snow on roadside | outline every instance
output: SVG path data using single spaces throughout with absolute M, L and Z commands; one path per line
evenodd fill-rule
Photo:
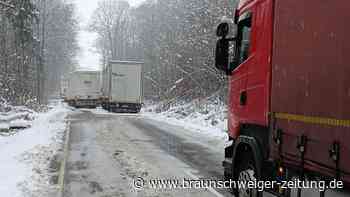
M 39 113 L 33 121 L 31 128 L 21 131 L 12 136 L 4 137 L 0 137 L 0 193 L 2 197 L 45 196 L 46 196 L 44 188 L 50 187 L 50 177 L 48 168 L 51 159 L 58 151 L 62 147 L 64 132 L 67 126 L 64 118 L 68 115 L 68 110 L 64 105 L 60 104 L 56 106 L 52 106 L 52 109 L 45 113 Z
M 155 105 L 147 107 L 143 111 L 143 115 L 148 118 L 156 120 L 165 122 L 172 125 L 181 126 L 190 131 L 204 133 L 209 136 L 223 138 L 227 138 L 226 129 L 227 131 L 226 105 L 216 98 L 201 101 L 195 100 L 189 103 L 183 104 L 177 104 L 168 108 L 168 110 L 159 113 L 159 105 Z
M 212 137 L 226 139 L 227 137 L 227 107 L 217 96 L 212 98 L 206 99 L 201 101 L 197 100 L 187 103 L 177 103 L 171 107 L 167 106 L 167 110 L 160 112 L 160 109 L 164 109 L 163 103 L 154 104 L 150 104 L 142 109 L 141 116 L 158 121 L 166 122 L 166 123 L 177 126 L 182 126 L 184 129 L 195 132 L 200 132 L 207 135 Z M 83 111 L 87 111 L 99 115 L 133 116 L 138 116 L 138 114 L 120 113 L 112 113 L 100 108 L 94 109 L 80 109 Z

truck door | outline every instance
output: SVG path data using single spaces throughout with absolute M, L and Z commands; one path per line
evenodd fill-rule
M 231 133 L 231 137 L 238 137 L 239 134 L 238 131 L 240 124 L 246 122 L 248 113 L 247 108 L 249 97 L 247 90 L 247 84 L 249 67 L 254 64 L 254 60 L 252 57 L 252 44 L 251 40 L 252 36 L 252 11 L 247 11 L 241 15 L 238 22 L 237 38 L 235 56 L 236 62 L 239 66 L 233 71 L 232 76 L 230 80 L 230 95 L 230 99 L 229 103 L 230 107 L 229 116 L 230 123 L 229 124 L 229 131 L 233 133 Z

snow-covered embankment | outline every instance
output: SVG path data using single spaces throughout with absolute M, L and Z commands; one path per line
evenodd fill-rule
M 197 100 L 187 103 L 177 103 L 171 106 L 167 106 L 165 110 L 158 110 L 165 107 L 160 104 L 146 107 L 142 114 L 148 118 L 153 119 L 159 121 L 163 121 L 169 124 L 183 127 L 187 130 L 195 132 L 199 132 L 204 133 L 209 136 L 223 138 L 227 137 L 226 130 L 227 132 L 227 106 L 217 98 L 212 99 Z
M 67 125 L 65 119 L 69 111 L 64 105 L 61 104 L 54 106 L 47 112 L 34 114 L 34 119 L 31 123 L 31 127 L 8 136 L 0 136 L 0 195 L 3 197 L 42 196 L 50 196 L 49 192 L 53 192 L 55 186 L 52 185 L 53 174 L 57 172 L 59 167 L 57 161 L 55 164 L 55 156 L 60 149 L 62 148 L 63 138 Z

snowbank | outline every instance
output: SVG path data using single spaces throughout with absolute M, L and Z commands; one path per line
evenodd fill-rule
M 38 192 L 41 188 L 49 185 L 48 180 L 49 179 L 47 167 L 51 157 L 60 149 L 62 143 L 64 132 L 66 128 L 65 118 L 68 112 L 68 110 L 61 104 L 54 107 L 46 113 L 35 114 L 35 118 L 31 123 L 31 128 L 19 132 L 14 135 L 6 137 L 0 137 L 0 193 L 2 197 L 41 196 L 39 195 L 33 195 L 33 193 Z
M 195 100 L 189 103 L 178 103 L 172 106 L 167 107 L 167 110 L 162 112 L 161 113 L 159 109 L 161 104 L 150 106 L 145 108 L 142 114 L 148 118 L 167 122 L 167 123 L 179 126 L 183 126 L 185 129 L 196 132 L 204 132 L 210 136 L 217 137 L 227 137 L 226 131 L 227 131 L 227 117 L 226 113 L 227 106 L 217 98 L 209 98 L 211 99 L 201 100 L 203 101 Z M 164 109 L 164 106 L 160 107 Z
M 37 117 L 38 113 L 33 110 L 32 110 L 25 106 L 13 106 L 8 104 L 5 100 L 1 99 L 0 100 L 0 134 L 3 135 L 11 135 L 17 132 L 12 130 L 14 130 L 31 127 L 32 125 L 33 120 Z

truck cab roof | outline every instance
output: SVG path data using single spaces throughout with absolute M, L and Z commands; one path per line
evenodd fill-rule
M 259 0 L 240 0 L 238 4 L 237 10 L 238 12 L 242 12 L 247 8 L 248 8 L 250 4 L 252 4 L 257 1 Z M 240 13 L 235 13 L 238 14 Z

